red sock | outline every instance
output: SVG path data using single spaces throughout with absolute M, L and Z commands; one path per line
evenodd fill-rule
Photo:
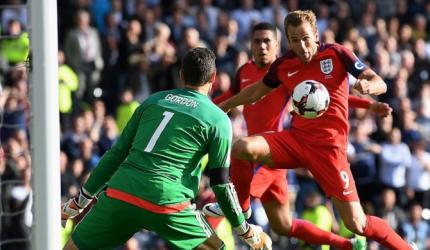
M 291 228 L 290 232 L 288 236 L 295 237 L 304 241 L 311 244 L 322 245 L 327 245 L 334 246 L 341 249 L 346 250 L 351 250 L 352 248 L 351 242 L 347 239 L 335 234 L 331 232 L 325 231 L 319 228 L 315 225 L 305 220 L 297 219 L 293 219 Z
M 250 189 L 253 176 L 254 167 L 250 162 L 236 159 L 237 158 L 232 157 L 231 160 L 230 174 L 230 178 L 235 187 L 238 196 L 239 202 L 241 206 L 243 211 L 247 211 L 250 206 Z
M 363 235 L 378 242 L 384 246 L 390 249 L 397 250 L 405 250 L 411 248 L 408 243 L 403 240 L 394 230 L 392 230 L 384 220 L 377 217 L 367 215 L 367 220 L 366 225 L 364 229 Z

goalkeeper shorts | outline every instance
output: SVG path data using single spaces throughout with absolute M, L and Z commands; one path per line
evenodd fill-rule
M 164 239 L 172 249 L 193 249 L 205 242 L 214 232 L 203 215 L 191 205 L 179 212 L 168 214 L 160 214 L 154 213 L 128 203 L 109 197 L 103 192 L 100 196 L 98 202 L 78 225 L 72 235 L 73 242 L 80 249 L 111 249 L 123 244 L 137 232 L 144 229 L 154 232 Z

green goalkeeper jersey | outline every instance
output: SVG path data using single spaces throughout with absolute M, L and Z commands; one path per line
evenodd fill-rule
M 189 200 L 197 196 L 198 188 L 202 172 L 200 161 L 205 154 L 209 155 L 208 169 L 229 167 L 232 133 L 231 124 L 227 115 L 215 105 L 207 96 L 188 88 L 159 92 L 147 99 L 135 112 L 116 143 L 102 158 L 85 185 L 85 189 L 93 194 L 97 193 L 106 182 L 108 187 L 116 189 L 156 204 L 163 205 L 179 203 Z

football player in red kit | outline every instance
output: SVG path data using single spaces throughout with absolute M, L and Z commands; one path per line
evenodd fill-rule
M 286 169 L 272 169 L 265 166 L 259 167 L 254 171 L 255 164 L 232 157 L 230 172 L 230 177 L 235 185 L 240 203 L 245 214 L 250 215 L 250 195 L 261 200 L 272 228 L 277 233 L 302 239 L 312 244 L 328 244 L 343 249 L 352 249 L 353 243 L 355 248 L 360 250 L 359 242 L 349 240 L 329 232 L 320 229 L 307 221 L 291 218 L 287 196 L 287 190 Z M 214 103 L 219 103 L 233 96 L 241 90 L 262 79 L 275 59 L 279 50 L 279 44 L 275 27 L 268 23 L 259 23 L 253 27 L 251 37 L 251 46 L 253 59 L 241 67 L 237 73 L 235 83 L 228 92 L 214 99 Z M 289 93 L 287 88 L 281 85 L 260 100 L 252 104 L 245 105 L 243 113 L 247 127 L 248 135 L 254 135 L 269 131 L 279 131 L 283 130 L 284 117 L 288 112 Z M 372 103 L 366 99 L 350 96 L 351 106 L 366 108 L 382 116 L 388 115 L 391 111 L 390 107 L 386 104 L 377 102 Z M 205 205 L 204 212 L 209 215 L 216 216 L 222 215 L 216 204 Z M 290 226 L 284 221 L 292 221 L 295 227 L 294 231 L 290 230 Z
M 315 80 L 324 84 L 330 95 L 330 104 L 328 109 L 321 117 L 313 119 L 306 119 L 294 114 L 289 130 L 250 136 L 239 139 L 233 145 L 233 156 L 244 160 L 261 163 L 276 168 L 291 168 L 304 166 L 309 169 L 326 194 L 331 197 L 347 228 L 356 233 L 374 240 L 391 249 L 414 249 L 391 229 L 382 219 L 364 214 L 358 196 L 355 185 L 346 156 L 346 150 L 348 135 L 348 72 L 357 78 L 354 88 L 362 94 L 378 95 L 386 92 L 386 84 L 376 73 L 365 65 L 351 52 L 339 44 L 325 44 L 318 42 L 318 34 L 315 14 L 311 11 L 303 11 L 299 10 L 289 13 L 285 20 L 285 27 L 290 49 L 285 55 L 274 62 L 262 80 L 244 89 L 234 96 L 219 105 L 225 112 L 238 105 L 254 103 L 279 86 L 286 88 L 289 97 L 296 85 L 305 80 Z M 297 220 L 293 220 L 288 216 L 278 216 L 284 220 L 277 223 L 285 225 L 287 235 L 293 236 L 295 232 L 303 229 L 297 225 Z M 300 231 L 301 236 L 307 234 Z

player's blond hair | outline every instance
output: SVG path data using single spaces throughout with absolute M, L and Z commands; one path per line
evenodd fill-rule
M 315 13 L 311 10 L 298 10 L 290 12 L 285 18 L 284 23 L 284 24 L 286 36 L 288 37 L 287 27 L 292 26 L 298 26 L 302 24 L 303 23 L 309 23 L 314 30 L 315 31 L 317 30 L 316 21 L 316 17 Z

